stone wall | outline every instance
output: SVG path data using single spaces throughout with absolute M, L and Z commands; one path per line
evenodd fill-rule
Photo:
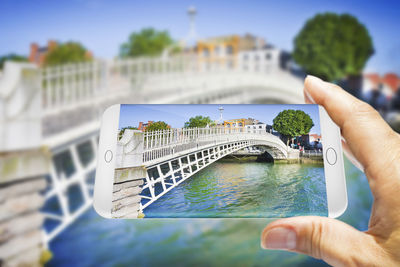
M 112 217 L 115 218 L 141 218 L 145 216 L 140 212 L 140 205 L 141 199 L 140 194 L 142 190 L 141 186 L 143 185 L 146 172 L 146 168 L 142 167 L 127 168 L 123 169 L 116 169 L 115 173 L 113 189 Z
M 41 259 L 46 251 L 43 245 L 43 237 L 42 228 L 44 217 L 40 210 L 45 201 L 44 197 L 41 193 L 46 187 L 46 176 L 49 170 L 49 164 L 51 159 L 49 153 L 39 150 L 32 150 L 30 151 L 18 152 L 0 153 L 0 266 L 38 266 L 42 265 Z

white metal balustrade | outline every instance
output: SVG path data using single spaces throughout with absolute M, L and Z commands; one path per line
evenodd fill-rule
M 249 146 L 264 146 L 274 159 L 287 159 L 293 157 L 298 158 L 298 151 L 288 147 L 277 137 L 265 131 L 265 129 L 254 129 L 242 127 L 209 127 L 205 128 L 179 128 L 145 132 L 134 130 L 125 129 L 124 134 L 118 142 L 116 167 L 124 169 L 128 168 L 145 167 L 147 171 L 145 177 L 141 177 L 145 180 L 143 190 L 148 190 L 148 195 L 142 193 L 141 197 L 145 200 L 140 207 L 141 211 L 149 205 L 200 170 L 221 158 L 227 155 Z M 157 194 L 155 189 L 158 184 L 161 188 Z M 167 168 L 167 172 L 162 171 Z
M 196 57 L 139 58 L 107 61 L 103 60 L 41 68 L 25 63 L 6 62 L 0 81 L 0 106 L 3 110 L 0 114 L 0 148 L 1 152 L 47 147 L 55 157 L 67 150 L 74 158 L 72 162 L 76 171 L 71 177 L 64 177 L 62 172 L 51 171 L 50 175 L 51 187 L 47 194 L 48 199 L 56 197 L 63 207 L 60 213 L 46 214 L 48 219 L 60 221 L 62 225 L 50 230 L 44 235 L 47 243 L 55 237 L 89 207 L 92 199 L 87 174 L 95 171 L 94 163 L 79 167 L 74 148 L 87 138 L 95 140 L 98 136 L 99 122 L 103 111 L 112 104 L 127 103 L 250 103 L 264 98 L 289 103 L 299 103 L 303 102 L 302 87 L 302 80 L 279 68 L 277 64 L 269 66 L 267 71 L 256 71 L 256 62 L 232 58 L 218 61 L 200 60 Z M 215 135 L 222 134 L 209 129 L 195 130 L 183 129 L 175 132 L 148 134 L 142 141 L 146 143 L 143 148 L 142 161 L 148 164 L 164 156 L 173 157 L 184 151 L 189 151 L 201 148 L 201 153 L 205 153 L 205 163 L 214 160 L 219 154 L 207 159 L 207 150 L 213 137 L 215 150 L 215 140 L 223 141 L 223 135 L 214 139 Z M 81 185 L 85 200 L 81 207 L 73 214 L 69 212 L 68 196 L 65 192 L 73 185 Z M 237 148 L 244 144 L 232 139 L 229 144 Z M 237 133 L 231 133 L 231 138 L 244 135 Z M 185 170 L 183 176 L 187 177 L 188 169 L 181 165 Z M 204 163 L 199 159 L 198 165 L 203 167 Z M 233 145 L 234 140 L 242 144 Z M 193 148 L 193 138 L 197 140 Z M 25 135 L 29 128 L 29 136 Z

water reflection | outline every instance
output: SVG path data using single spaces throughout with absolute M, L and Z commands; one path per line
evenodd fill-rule
M 159 199 L 145 210 L 146 217 L 284 217 L 298 215 L 316 214 L 327 215 L 326 191 L 323 165 L 301 164 L 274 164 L 251 162 L 240 163 L 224 162 L 218 161 L 191 177 L 183 183 Z
M 324 262 L 305 256 L 287 252 L 265 251 L 260 248 L 260 234 L 265 225 L 272 220 L 262 219 L 180 219 L 110 220 L 104 219 L 97 215 L 94 210 L 90 210 L 51 243 L 51 248 L 55 257 L 49 262 L 48 266 L 69 266 L 73 265 L 86 266 L 93 265 L 116 266 L 148 266 L 152 265 L 171 266 L 196 265 L 219 266 L 269 266 L 325 266 Z M 349 201 L 348 209 L 340 219 L 361 230 L 365 230 L 368 224 L 369 215 L 372 199 L 365 176 L 346 160 L 346 175 L 348 187 Z

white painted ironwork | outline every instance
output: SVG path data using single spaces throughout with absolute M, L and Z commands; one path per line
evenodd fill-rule
M 277 137 L 265 131 L 256 129 L 250 129 L 242 127 L 229 128 L 225 127 L 212 127 L 208 128 L 184 128 L 172 129 L 149 132 L 145 132 L 143 136 L 143 164 L 150 164 L 179 153 L 187 153 L 187 151 L 196 150 L 200 149 L 206 146 L 215 145 L 213 146 L 233 141 L 239 141 L 260 140 L 265 142 L 269 142 L 279 149 L 284 157 L 287 158 L 287 149 L 285 144 Z M 125 150 L 127 154 L 130 151 Z
M 93 181 L 91 181 L 96 167 L 96 157 L 98 142 L 98 132 L 95 132 L 85 138 L 81 138 L 72 143 L 68 143 L 63 146 L 52 148 L 54 156 L 50 166 L 50 172 L 49 176 L 50 180 L 45 194 L 45 198 L 52 206 L 50 209 L 43 212 L 46 219 L 54 221 L 55 227 L 49 232 L 44 231 L 44 241 L 46 245 L 50 242 L 69 225 L 89 208 L 92 204 Z M 74 210 L 69 202 L 77 199 L 72 199 L 68 189 L 76 185 L 81 195 L 81 203 Z M 64 156 L 70 157 L 71 163 L 72 173 L 68 176 L 62 166 L 55 166 L 59 163 L 67 159 L 63 159 L 57 162 L 57 156 Z M 91 151 L 79 152 L 78 147 L 84 145 Z M 85 163 L 83 160 L 84 157 L 90 157 Z
M 95 171 L 95 157 L 88 163 L 83 164 L 77 147 L 86 140 L 90 140 L 92 151 L 96 152 L 100 118 L 105 108 L 113 104 L 126 103 L 249 103 L 263 99 L 289 103 L 299 103 L 303 102 L 302 87 L 302 80 L 283 70 L 274 62 L 247 60 L 241 54 L 236 57 L 225 56 L 219 60 L 186 56 L 154 58 L 140 58 L 108 61 L 100 60 L 89 62 L 41 68 L 25 63 L 6 62 L 0 81 L 0 151 L 21 150 L 47 146 L 53 153 L 52 169 L 49 175 L 49 188 L 45 197 L 50 201 L 55 197 L 59 203 L 60 213 L 46 213 L 46 219 L 59 221 L 59 225 L 45 233 L 45 241 L 50 242 L 91 205 L 91 187 L 87 174 Z M 180 148 L 193 146 L 189 139 L 198 136 L 200 150 L 196 160 L 196 166 L 186 166 L 182 157 L 178 158 L 179 168 L 185 170 L 182 177 L 188 177 L 188 172 L 194 173 L 196 168 L 200 169 L 223 155 L 227 149 L 216 146 L 210 150 L 205 147 L 211 136 L 206 134 L 209 129 L 204 129 L 199 132 L 192 130 L 163 134 L 161 139 L 157 136 L 149 135 L 144 138 L 145 146 L 143 160 L 149 165 L 161 156 L 176 155 Z M 71 212 L 67 190 L 76 184 L 82 190 L 83 202 L 75 211 Z M 68 176 L 53 163 L 62 152 L 70 155 L 74 173 Z M 172 181 L 163 181 L 166 191 L 173 184 L 179 183 L 179 176 L 174 172 Z M 234 151 L 248 141 L 232 140 L 239 142 L 229 148 Z M 150 199 L 154 198 L 155 191 L 150 187 Z M 181 140 L 180 147 L 170 148 L 177 145 L 177 140 Z M 152 181 L 148 176 L 145 181 Z M 25 129 L 29 129 L 28 136 Z
M 286 146 L 281 139 L 274 135 L 265 131 L 265 129 L 254 129 L 243 127 L 210 127 L 206 128 L 179 128 L 146 132 L 126 129 L 121 139 L 118 143 L 116 168 L 129 168 L 141 166 L 146 167 L 147 171 L 146 177 L 143 177 L 144 181 L 143 191 L 148 190 L 148 195 L 142 193 L 141 211 L 152 203 L 200 170 L 221 158 L 238 150 L 251 146 L 264 146 L 274 159 L 279 159 L 298 158 L 300 152 Z M 155 189 L 158 183 L 160 186 L 160 190 Z M 166 167 L 169 170 L 163 172 Z M 176 166 L 175 170 L 172 166 Z

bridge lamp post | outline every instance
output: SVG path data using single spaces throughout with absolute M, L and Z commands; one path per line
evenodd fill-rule
M 221 105 L 218 109 L 219 109 L 220 115 L 219 121 L 222 122 L 223 120 L 223 113 L 224 109 Z
M 187 42 L 191 42 L 191 41 L 195 42 L 197 36 L 195 26 L 195 19 L 197 12 L 196 8 L 193 6 L 192 6 L 188 8 L 187 13 L 189 17 L 190 23 L 189 36 L 188 34 Z M 190 45 L 189 43 L 188 45 Z

